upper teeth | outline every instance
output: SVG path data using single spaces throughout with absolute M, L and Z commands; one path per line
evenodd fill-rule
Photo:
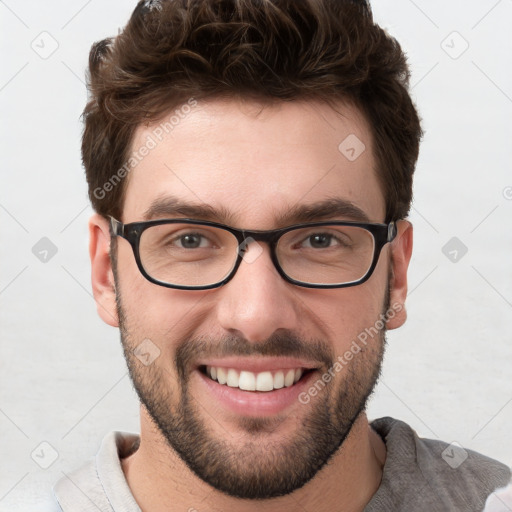
M 226 384 L 231 387 L 237 387 L 240 389 L 250 391 L 271 391 L 274 389 L 278 389 L 291 386 L 301 378 L 303 371 L 301 368 L 280 370 L 273 372 L 269 371 L 265 371 L 258 373 L 242 370 L 240 372 L 232 368 L 228 369 L 220 367 L 206 366 L 206 374 L 221 384 Z

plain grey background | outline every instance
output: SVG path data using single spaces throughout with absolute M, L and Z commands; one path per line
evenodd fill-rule
M 138 404 L 127 375 L 117 331 L 103 324 L 96 313 L 90 285 L 86 219 L 91 215 L 80 158 L 81 112 L 87 99 L 83 76 L 92 42 L 115 34 L 127 20 L 136 2 L 88 0 L 58 1 L 0 0 L 2 63 L 0 71 L 1 161 L 0 216 L 1 229 L 0 304 L 1 325 L 0 382 L 0 511 L 42 510 L 45 501 L 50 499 L 50 485 L 96 452 L 103 437 L 110 430 L 138 431 Z M 410 57 L 412 93 L 422 117 L 425 134 L 416 174 L 414 206 L 410 218 L 415 228 L 415 248 L 410 269 L 409 320 L 402 329 L 390 333 L 383 375 L 369 409 L 370 418 L 390 415 L 409 422 L 422 436 L 441 439 L 488 454 L 512 466 L 512 182 L 511 161 L 512 69 L 510 65 L 512 0 L 433 1 L 421 0 L 376 0 L 373 7 L 376 20 L 398 39 Z

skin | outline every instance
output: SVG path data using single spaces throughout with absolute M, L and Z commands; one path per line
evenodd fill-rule
M 365 120 L 356 107 L 342 103 L 336 112 L 324 103 L 297 101 L 263 106 L 253 101 L 215 100 L 198 104 L 137 166 L 128 177 L 122 223 L 140 221 L 154 200 L 170 194 L 192 204 L 206 204 L 229 213 L 231 219 L 218 219 L 237 228 L 260 230 L 279 228 L 277 218 L 297 205 L 311 204 L 334 197 L 350 201 L 364 212 L 371 222 L 384 222 L 385 200 L 378 182 L 370 132 Z M 388 288 L 390 303 L 403 305 L 407 292 L 407 271 L 412 249 L 412 225 L 400 220 L 396 240 L 385 246 L 372 277 L 362 285 L 341 289 L 311 289 L 298 287 L 284 281 L 273 266 L 268 247 L 261 243 L 262 253 L 251 263 L 243 262 L 234 278 L 222 288 L 200 291 L 172 290 L 149 283 L 140 273 L 128 242 L 118 237 L 116 284 L 109 255 L 110 240 L 107 220 L 95 214 L 90 221 L 90 248 L 93 291 L 102 320 L 119 328 L 118 302 L 122 296 L 123 340 L 129 364 L 137 365 L 130 353 L 143 339 L 150 338 L 162 351 L 151 367 L 136 370 L 142 383 L 159 382 L 171 407 L 177 407 L 181 385 L 173 361 L 178 349 L 187 340 L 223 340 L 232 335 L 254 347 L 285 331 L 305 342 L 318 339 L 335 357 L 344 353 L 356 337 L 380 317 Z M 177 452 L 173 450 L 145 407 L 141 405 L 141 445 L 135 453 L 122 461 L 122 467 L 135 499 L 143 511 L 187 510 L 295 511 L 299 502 L 304 510 L 329 511 L 362 511 L 380 484 L 386 452 L 382 439 L 370 428 L 364 411 L 356 417 L 349 435 L 324 466 L 306 484 L 283 496 L 262 500 L 238 499 L 210 486 L 189 469 Z M 297 439 L 319 404 L 335 405 L 340 392 L 357 377 L 370 383 L 372 371 L 380 365 L 384 341 L 382 335 L 354 358 L 345 371 L 337 373 L 327 388 L 308 404 L 294 403 L 285 413 L 273 418 L 262 431 L 248 429 L 250 421 L 232 414 L 201 394 L 194 372 L 190 369 L 187 391 L 199 419 L 213 439 L 226 444 L 245 470 L 263 463 L 267 469 L 271 452 L 285 454 L 290 439 Z M 338 144 L 353 133 L 366 145 L 366 149 L 353 163 L 338 151 Z M 140 126 L 133 142 L 134 150 L 142 145 L 155 126 Z M 404 324 L 406 315 L 404 307 L 386 325 L 389 330 Z M 252 459 L 247 455 L 246 446 L 252 446 Z

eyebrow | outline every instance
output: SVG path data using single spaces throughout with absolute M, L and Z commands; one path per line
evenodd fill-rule
M 362 222 L 370 222 L 369 216 L 360 208 L 350 201 L 340 198 L 332 198 L 309 204 L 298 204 L 290 208 L 287 212 L 276 215 L 277 223 L 281 226 L 298 223 L 312 222 L 340 218 L 347 220 Z
M 189 203 L 172 196 L 160 197 L 154 200 L 145 212 L 143 216 L 145 220 L 149 220 L 157 218 L 165 218 L 184 217 L 201 220 L 213 221 L 228 224 L 235 221 L 236 217 L 224 207 L 215 208 L 205 203 Z
M 274 207 L 276 227 L 284 227 L 289 225 L 340 218 L 346 220 L 360 222 L 370 222 L 369 216 L 360 208 L 350 201 L 340 198 L 331 198 L 314 203 L 294 205 L 285 212 L 278 213 Z M 215 208 L 205 203 L 189 203 L 172 196 L 165 196 L 154 200 L 144 214 L 144 220 L 149 220 L 157 218 L 171 218 L 180 217 L 217 222 L 233 226 L 237 224 L 238 216 L 223 207 Z

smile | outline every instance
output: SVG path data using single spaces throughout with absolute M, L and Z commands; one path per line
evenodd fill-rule
M 222 385 L 226 385 L 233 388 L 238 388 L 245 391 L 254 391 L 267 392 L 287 387 L 291 387 L 301 379 L 303 375 L 310 370 L 306 368 L 284 369 L 262 371 L 258 373 L 246 370 L 239 371 L 233 368 L 227 368 L 215 366 L 202 366 L 200 369 L 206 376 Z

